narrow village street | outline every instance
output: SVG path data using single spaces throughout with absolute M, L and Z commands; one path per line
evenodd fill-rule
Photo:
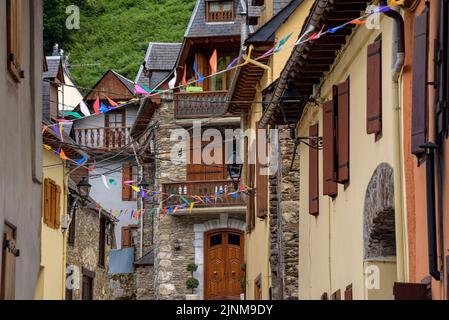
M 153 300 L 182 301 L 176 314 L 206 318 L 218 313 L 227 318 L 246 314 L 270 315 L 276 312 L 274 305 L 232 305 L 238 301 L 333 300 L 449 300 L 449 133 L 449 0 L 162 0 L 134 1 L 0 0 L 0 110 L 4 121 L 0 128 L 0 240 L 0 300 Z M 229 301 L 220 309 L 188 304 L 197 301 Z

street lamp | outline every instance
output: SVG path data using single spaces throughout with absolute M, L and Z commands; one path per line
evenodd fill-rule
M 90 192 L 92 186 L 88 182 L 86 177 L 83 177 L 82 179 L 77 185 L 78 192 L 84 202 L 88 199 Z
M 236 143 L 234 140 L 233 145 L 233 154 L 232 158 L 233 160 L 231 164 L 227 164 L 227 170 L 230 177 L 234 185 L 236 190 L 238 189 L 238 186 L 240 182 L 243 169 L 243 164 L 238 164 L 237 161 L 237 156 Z

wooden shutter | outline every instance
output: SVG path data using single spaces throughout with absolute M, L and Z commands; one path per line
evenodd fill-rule
M 128 227 L 122 227 L 122 232 L 121 236 L 122 248 L 129 248 L 133 245 L 131 243 L 132 233 L 132 229 Z
M 105 265 L 105 255 L 106 235 L 106 221 L 103 217 L 101 218 L 100 219 L 100 225 L 99 244 L 99 260 L 98 262 L 100 267 L 104 267 Z
M 256 129 L 256 134 L 256 151 L 257 166 L 256 170 L 257 178 L 256 194 L 257 202 L 257 218 L 265 218 L 268 214 L 268 186 L 269 182 L 268 169 L 269 169 L 268 164 L 261 164 L 259 155 L 263 151 L 259 149 L 259 146 L 261 135 L 265 133 L 265 130 Z M 266 143 L 265 146 L 265 151 L 268 152 L 268 144 Z M 267 155 L 266 153 L 265 155 L 260 155 L 265 158 Z M 265 138 L 265 143 L 267 141 Z
M 318 184 L 319 176 L 319 170 L 318 172 L 319 164 L 319 153 L 318 148 L 311 148 L 310 146 L 309 151 L 309 214 L 316 216 L 319 214 L 319 182 Z M 318 123 L 310 128 L 310 132 L 309 137 L 319 137 L 319 128 Z
M 427 84 L 428 78 L 428 44 L 429 40 L 428 27 L 428 10 L 426 7 L 423 13 L 415 18 L 414 25 L 414 40 L 413 63 L 412 116 L 412 154 L 419 155 L 426 151 L 420 147 L 427 142 L 428 132 L 428 88 Z
M 70 227 L 69 225 L 68 243 L 69 245 L 74 246 L 75 242 L 76 234 L 76 210 L 74 210 L 71 218 Z
M 336 182 L 336 160 L 335 153 L 336 155 L 335 135 L 336 131 L 335 126 L 335 106 L 333 100 L 326 102 L 323 106 L 323 194 L 333 197 L 338 194 L 338 187 Z
M 254 191 L 250 191 L 248 195 L 247 216 L 247 231 L 250 232 L 254 229 L 255 225 L 255 195 Z M 255 172 L 255 165 L 253 164 L 248 164 L 247 170 L 248 170 L 247 174 L 248 178 L 247 177 L 248 184 L 250 188 L 254 188 Z
M 44 205 L 43 203 L 44 209 L 44 223 L 48 225 L 50 224 L 51 216 L 50 209 L 51 211 L 51 184 L 50 179 L 45 179 L 44 182 Z
M 367 134 L 380 134 L 382 130 L 382 53 L 381 55 L 382 49 L 381 40 L 379 40 L 368 46 L 367 73 Z
M 21 68 L 22 52 L 22 39 L 21 35 L 22 33 L 21 29 L 22 21 L 22 9 L 21 0 L 6 0 L 7 16 L 7 52 L 8 70 L 11 75 L 16 82 L 20 82 L 20 79 L 24 76 L 23 72 Z
M 395 283 L 393 288 L 395 300 L 429 300 L 429 290 L 426 284 L 404 283 Z
M 16 249 L 16 230 L 8 224 L 4 224 L 4 231 L 2 239 L 2 262 L 1 266 L 0 291 L 0 300 L 15 300 L 15 281 L 16 277 L 15 273 L 16 257 L 18 253 Z
M 344 296 L 345 296 L 345 300 L 353 300 L 353 289 L 352 285 L 350 286 L 348 286 L 345 291 Z
M 338 115 L 337 136 L 338 146 L 337 151 L 338 157 L 338 161 L 337 182 L 344 184 L 348 183 L 350 174 L 349 170 L 350 146 L 350 115 L 349 111 L 350 107 L 350 97 L 349 92 L 350 88 L 349 79 L 347 81 L 339 85 L 338 86 Z
M 53 224 L 55 229 L 59 229 L 60 225 L 61 217 L 61 187 L 57 185 L 55 185 L 55 203 L 54 224 Z
M 122 168 L 122 201 L 130 201 L 132 198 L 132 191 L 130 186 L 129 185 L 125 185 L 123 182 L 132 180 L 132 166 L 127 165 L 123 165 Z
M 336 291 L 336 292 L 332 294 L 331 299 L 332 300 L 337 300 L 337 301 L 341 300 L 341 290 L 340 290 Z

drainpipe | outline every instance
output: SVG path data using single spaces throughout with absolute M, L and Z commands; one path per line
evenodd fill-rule
M 388 17 L 394 20 L 395 26 L 394 42 L 397 42 L 397 48 L 395 53 L 395 63 L 392 68 L 392 80 L 393 84 L 392 97 L 396 127 L 394 131 L 395 171 L 395 207 L 397 212 L 396 217 L 396 232 L 397 254 L 397 265 L 398 281 L 404 282 L 408 280 L 407 252 L 407 247 L 406 220 L 404 216 L 405 208 L 404 197 L 401 195 L 405 195 L 404 184 L 403 161 L 402 136 L 401 101 L 400 96 L 401 90 L 399 84 L 405 61 L 405 30 L 403 17 L 398 11 L 390 10 L 384 13 Z M 380 5 L 387 5 L 386 1 L 382 0 Z

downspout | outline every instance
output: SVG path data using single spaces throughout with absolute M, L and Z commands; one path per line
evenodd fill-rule
M 401 102 L 400 95 L 401 89 L 399 83 L 405 62 L 405 30 L 403 17 L 397 10 L 390 10 L 384 13 L 388 17 L 394 20 L 395 24 L 395 33 L 393 37 L 394 41 L 398 43 L 395 55 L 395 63 L 392 69 L 392 80 L 393 84 L 392 97 L 396 127 L 394 131 L 395 173 L 394 181 L 395 189 L 396 226 L 397 262 L 397 275 L 398 281 L 403 282 L 408 281 L 407 250 L 407 230 L 404 207 L 405 208 L 404 197 L 405 193 L 404 186 L 404 176 L 402 140 Z M 387 2 L 382 0 L 381 5 L 386 6 Z

